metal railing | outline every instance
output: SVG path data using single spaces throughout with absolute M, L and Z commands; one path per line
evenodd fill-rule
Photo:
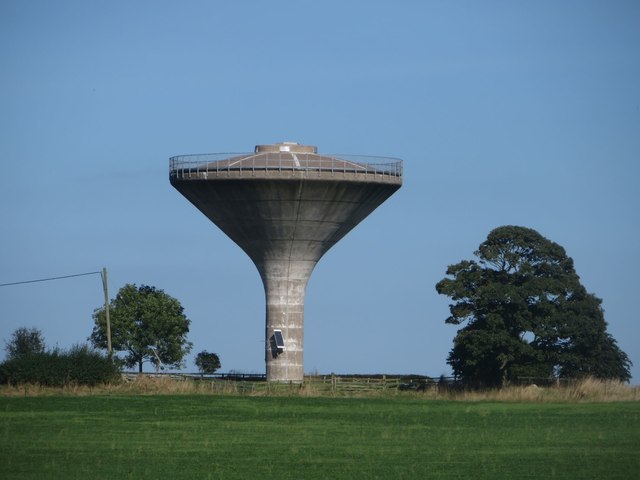
M 189 178 L 194 176 L 198 177 L 202 174 L 217 174 L 235 172 L 243 172 L 254 173 L 259 171 L 280 172 L 300 171 L 305 172 L 350 173 L 368 175 L 376 175 L 402 178 L 403 170 L 402 160 L 394 158 L 348 155 L 316 154 L 281 152 L 260 152 L 258 153 L 224 153 L 202 154 L 175 156 L 170 158 L 170 177 L 178 179 Z

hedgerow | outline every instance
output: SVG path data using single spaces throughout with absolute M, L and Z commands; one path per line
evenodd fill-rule
M 41 353 L 27 355 L 5 361 L 0 366 L 0 384 L 20 385 L 25 384 L 36 384 L 44 386 L 58 387 L 70 385 L 85 385 L 92 386 L 114 382 L 120 379 L 120 367 L 105 355 L 84 345 L 76 345 L 67 350 L 56 349 Z

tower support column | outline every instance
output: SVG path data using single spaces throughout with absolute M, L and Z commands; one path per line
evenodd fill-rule
M 266 304 L 265 353 L 267 381 L 302 383 L 304 377 L 304 368 L 303 364 L 304 352 L 304 305 L 306 286 L 316 261 L 309 261 L 272 260 L 266 262 L 259 267 L 265 288 Z M 277 330 L 282 337 L 283 345 L 278 345 Z

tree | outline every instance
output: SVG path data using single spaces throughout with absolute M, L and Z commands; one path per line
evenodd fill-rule
M 25 327 L 20 327 L 13 332 L 10 339 L 6 344 L 7 359 L 10 360 L 30 355 L 44 353 L 45 349 L 45 342 L 42 332 L 36 328 L 29 329 Z
M 453 299 L 446 323 L 458 325 L 465 324 L 457 333 L 448 361 L 457 377 L 469 382 L 486 385 L 499 385 L 521 376 L 550 377 L 574 377 L 588 375 L 603 378 L 612 378 L 629 381 L 631 361 L 608 332 L 600 299 L 589 293 L 581 284 L 572 260 L 561 246 L 547 239 L 534 230 L 516 226 L 505 226 L 494 229 L 474 254 L 480 261 L 466 260 L 448 267 L 446 278 L 437 283 L 436 291 Z
M 201 374 L 212 374 L 221 367 L 219 356 L 215 353 L 210 353 L 205 350 L 197 354 L 195 361 L 195 363 L 199 370 Z
M 112 343 L 113 350 L 125 353 L 124 360 L 125 365 L 130 368 L 138 365 L 138 371 L 142 372 L 143 362 L 148 361 L 154 365 L 157 370 L 166 366 L 180 369 L 183 365 L 183 359 L 189 352 L 192 345 L 187 339 L 190 321 L 184 314 L 180 302 L 163 291 L 151 286 L 128 284 L 120 289 L 115 299 L 110 302 L 110 316 Z M 95 309 L 93 316 L 94 322 L 93 331 L 89 339 L 96 348 L 107 349 L 106 320 L 104 308 Z

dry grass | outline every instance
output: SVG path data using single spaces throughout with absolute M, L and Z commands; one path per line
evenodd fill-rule
M 535 385 L 523 386 L 511 386 L 503 388 L 483 390 L 448 391 L 425 391 L 425 396 L 434 399 L 462 401 L 535 402 L 605 402 L 640 401 L 640 386 L 634 386 L 615 380 L 606 380 L 587 378 L 559 386 L 540 387 Z
M 217 395 L 278 396 L 324 397 L 328 396 L 351 397 L 413 397 L 417 399 L 442 400 L 469 402 L 487 401 L 506 402 L 605 402 L 640 401 L 640 386 L 633 386 L 617 381 L 588 378 L 560 386 L 540 387 L 535 385 L 525 386 L 513 386 L 499 389 L 481 390 L 464 390 L 440 389 L 435 386 L 423 392 L 401 392 L 395 389 L 386 389 L 362 391 L 334 391 L 312 383 L 297 385 L 260 382 L 200 381 L 188 378 L 182 379 L 141 375 L 134 380 L 94 387 L 78 386 L 68 386 L 61 388 L 44 387 L 38 385 L 0 386 L 0 396 L 7 397 L 114 395 L 184 395 L 188 394 Z

